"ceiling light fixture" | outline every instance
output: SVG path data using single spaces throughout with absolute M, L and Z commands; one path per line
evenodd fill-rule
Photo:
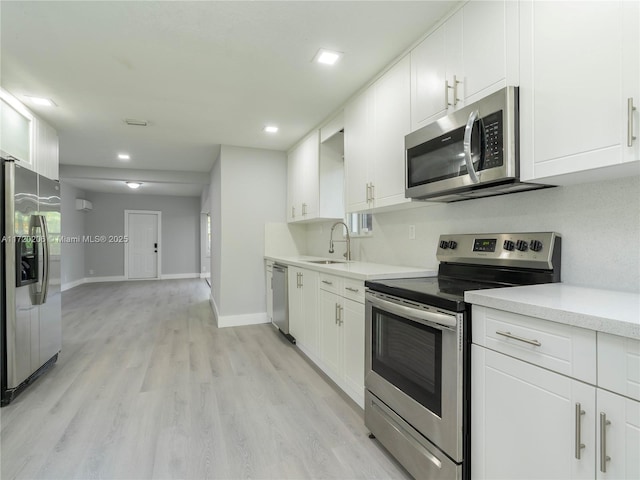
M 118 159 L 123 160 L 130 160 L 130 155 L 125 153 L 121 153 L 119 154 L 118 155 Z
M 128 182 L 125 182 L 129 188 L 134 189 L 138 189 L 142 184 L 143 183 L 137 182 L 132 182 L 126 181 Z
M 328 65 L 334 65 L 341 57 L 343 53 L 324 49 L 320 49 L 314 58 L 315 62 Z
M 263 130 L 268 133 L 277 133 L 279 129 L 277 126 L 271 125 L 266 125 Z
M 52 107 L 50 106 L 55 106 L 55 103 L 51 100 L 46 98 L 31 96 L 26 96 L 30 101 L 36 105 L 43 106 Z

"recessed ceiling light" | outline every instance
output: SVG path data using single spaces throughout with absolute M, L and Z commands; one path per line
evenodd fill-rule
M 55 106 L 55 103 L 51 100 L 46 98 L 31 96 L 27 96 L 31 102 L 37 105 L 42 106 L 46 106 L 50 107 L 51 106 Z
M 119 154 L 118 155 L 118 159 L 123 160 L 130 160 L 130 155 L 125 153 L 121 153 Z
M 138 189 L 142 184 L 143 183 L 137 182 L 132 182 L 126 181 L 128 182 L 125 182 L 129 188 L 134 189 Z
M 315 62 L 329 65 L 333 65 L 339 60 L 343 53 L 324 49 L 320 49 L 314 58 Z
M 266 125 L 263 130 L 268 133 L 277 133 L 279 129 L 277 126 L 271 125 Z

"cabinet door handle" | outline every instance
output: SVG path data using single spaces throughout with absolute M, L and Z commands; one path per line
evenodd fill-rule
M 375 186 L 372 182 L 371 184 L 371 201 L 373 202 L 375 198 Z
M 627 143 L 628 147 L 633 147 L 633 141 L 637 139 L 633 134 L 633 112 L 637 109 L 633 104 L 633 97 L 629 97 L 627 101 L 627 112 L 628 116 L 627 121 Z
M 581 449 L 585 448 L 585 444 L 581 443 L 581 417 L 586 413 L 582 409 L 580 403 L 576 403 L 575 406 L 575 458 L 579 460 L 581 459 Z
M 366 185 L 366 201 L 368 204 L 371 200 L 371 185 L 372 184 L 368 183 Z
M 292 218 L 295 218 L 295 206 L 292 206 Z
M 453 85 L 449 85 L 448 80 L 445 80 L 445 98 L 446 104 L 445 109 L 449 106 L 456 106 L 460 99 L 458 97 L 458 84 L 462 82 L 458 81 L 455 74 L 453 77 Z M 453 89 L 453 103 L 449 103 L 449 89 Z
M 329 285 L 333 285 L 333 283 L 329 281 L 323 280 L 322 279 L 322 283 Z
M 541 346 L 541 343 L 537 340 L 533 340 L 521 337 L 514 335 L 509 332 L 496 331 L 496 334 L 503 336 L 529 344 L 536 346 Z
M 302 214 L 303 216 L 307 215 L 307 205 L 308 204 L 304 203 L 302 205 Z
M 343 322 L 342 319 L 342 311 L 343 307 L 341 305 L 337 304 L 337 323 L 339 327 Z
M 611 457 L 607 456 L 606 449 L 606 427 L 612 423 L 606 419 L 606 415 L 603 411 L 600 414 L 600 470 L 602 473 L 606 473 L 606 466 L 607 462 L 611 460 Z
M 449 89 L 451 88 L 449 85 L 448 79 L 445 79 L 445 111 L 449 106 L 453 106 L 452 105 L 449 101 Z
M 338 324 L 339 318 L 339 305 L 337 302 L 335 305 L 335 324 Z
M 303 286 L 303 273 L 301 272 L 300 271 L 299 276 L 300 288 L 304 287 Z
M 345 287 L 346 290 L 356 293 L 360 290 L 349 287 Z

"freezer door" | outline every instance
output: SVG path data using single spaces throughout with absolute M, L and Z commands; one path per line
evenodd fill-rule
M 29 285 L 16 288 L 17 263 L 21 259 L 16 258 L 16 237 L 32 235 L 32 217 L 37 213 L 38 203 L 37 189 L 38 177 L 36 173 L 15 165 L 13 162 L 4 162 L 5 240 L 2 244 L 5 256 L 5 296 L 6 336 L 5 340 L 6 352 L 7 385 L 9 389 L 17 387 L 33 373 L 32 359 L 39 357 L 39 307 L 32 304 Z
M 61 203 L 59 183 L 39 175 L 39 202 L 38 213 L 44 221 L 45 228 L 43 229 L 47 234 L 47 242 L 41 244 L 43 262 L 48 259 L 48 265 L 43 265 L 43 288 L 45 293 L 40 309 L 39 336 L 39 351 L 38 368 L 59 352 L 61 348 L 61 259 L 60 250 L 61 220 L 60 207 Z

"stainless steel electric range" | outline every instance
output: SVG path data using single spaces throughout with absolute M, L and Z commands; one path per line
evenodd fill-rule
M 366 281 L 366 312 L 365 423 L 372 436 L 378 439 L 414 477 L 435 480 L 470 479 L 470 385 L 471 306 L 464 301 L 465 291 L 554 282 L 560 282 L 561 237 L 553 232 L 530 233 L 441 235 L 436 257 L 440 263 L 437 277 Z

